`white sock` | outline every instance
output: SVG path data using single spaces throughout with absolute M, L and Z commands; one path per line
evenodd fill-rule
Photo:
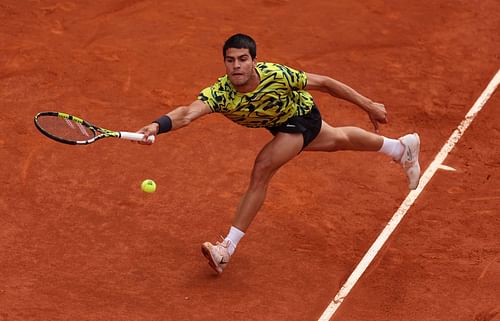
M 399 141 L 400 140 L 383 137 L 383 144 L 380 150 L 379 151 L 391 157 L 396 161 L 399 161 L 404 151 L 404 147 L 402 143 Z
M 228 234 L 225 239 L 230 241 L 230 244 L 228 248 L 229 255 L 233 255 L 238 244 L 241 239 L 245 234 L 244 232 L 233 226 L 232 225 Z

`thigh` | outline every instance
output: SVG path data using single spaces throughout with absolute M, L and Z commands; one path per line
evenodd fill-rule
M 342 131 L 337 128 L 331 126 L 323 120 L 321 128 L 319 133 L 316 137 L 304 150 L 309 151 L 336 151 L 336 142 L 343 138 L 344 134 Z
M 273 171 L 277 169 L 293 158 L 301 152 L 303 144 L 303 136 L 299 133 L 290 133 L 278 132 L 270 142 L 266 145 L 265 145 L 256 158 L 256 164 L 260 164 L 261 166 Z

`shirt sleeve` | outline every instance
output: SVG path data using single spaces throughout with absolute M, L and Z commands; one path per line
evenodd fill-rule
M 213 85 L 212 87 L 208 87 L 202 90 L 199 95 L 197 99 L 202 101 L 209 106 L 209 107 L 212 111 L 213 112 L 219 112 L 220 110 L 219 104 L 217 103 L 217 99 L 215 94 L 214 96 L 214 90 Z
M 213 112 L 222 112 L 226 105 L 228 99 L 227 90 L 226 78 L 221 78 L 215 83 L 210 87 L 203 89 L 198 96 L 198 100 L 200 100 L 207 104 L 212 111 Z
M 283 72 L 283 77 L 285 78 L 289 85 L 292 90 L 304 90 L 307 84 L 307 77 L 305 72 L 301 71 L 285 66 L 281 66 L 281 68 Z

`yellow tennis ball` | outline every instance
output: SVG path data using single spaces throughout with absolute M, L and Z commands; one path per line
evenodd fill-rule
M 153 180 L 149 179 L 145 179 L 141 184 L 141 190 L 147 193 L 154 193 L 156 190 L 156 184 Z

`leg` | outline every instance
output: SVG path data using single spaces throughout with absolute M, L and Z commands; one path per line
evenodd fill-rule
M 320 133 L 319 132 L 318 136 L 304 149 L 308 151 L 338 151 L 342 150 L 361 151 L 378 151 L 382 147 L 383 141 L 383 137 L 374 133 L 355 127 L 341 127 L 335 128 L 323 121 Z
M 297 155 L 301 150 L 303 146 L 303 136 L 300 134 L 292 134 L 279 132 L 260 152 L 255 161 L 251 176 L 251 179 L 247 190 L 243 196 L 237 209 L 233 221 L 233 226 L 244 233 L 250 225 L 265 200 L 268 185 L 272 177 L 277 171 L 282 166 Z M 223 271 L 230 259 L 231 255 L 234 251 L 236 245 L 226 238 L 222 243 L 218 243 L 214 245 L 209 242 L 205 242 L 202 246 L 202 252 L 207 259 L 210 266 L 219 274 Z
M 416 189 L 418 185 L 420 177 L 420 167 L 418 159 L 420 147 L 420 139 L 418 134 L 409 134 L 399 138 L 399 142 L 391 139 L 387 139 L 382 136 L 364 130 L 356 127 L 344 127 L 334 128 L 323 121 L 321 130 L 317 137 L 304 149 L 308 151 L 326 151 L 330 152 L 343 150 L 358 151 L 381 151 L 400 163 L 404 168 L 408 181 L 408 185 L 410 189 Z M 392 144 L 392 148 L 386 148 Z
M 266 145 L 257 156 L 252 173 L 250 183 L 247 190 L 243 196 L 237 209 L 233 222 L 233 226 L 237 227 L 241 231 L 245 232 L 264 202 L 268 185 L 272 177 L 280 167 L 296 156 L 301 151 L 303 144 L 303 138 L 301 134 L 278 133 L 271 142 Z

